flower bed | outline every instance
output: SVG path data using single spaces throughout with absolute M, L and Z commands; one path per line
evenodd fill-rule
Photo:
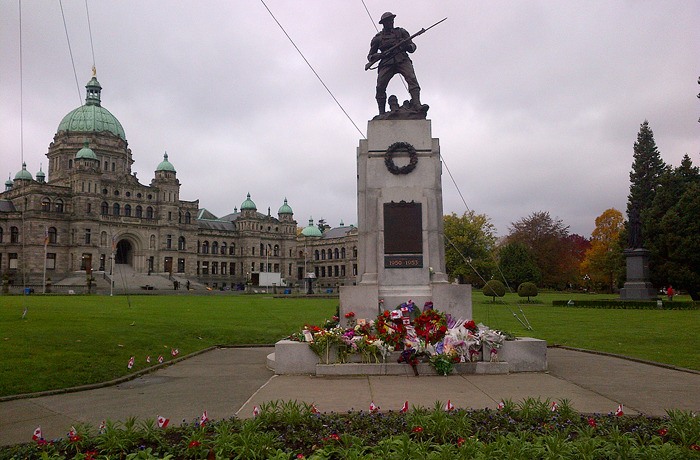
M 0 458 L 42 459 L 173 458 L 258 458 L 282 459 L 299 458 L 317 459 L 340 458 L 555 458 L 568 459 L 591 458 L 660 458 L 687 459 L 700 458 L 700 418 L 691 412 L 670 411 L 666 417 L 653 417 L 606 414 L 578 414 L 566 400 L 558 401 L 552 411 L 553 401 L 529 398 L 520 402 L 502 401 L 498 409 L 463 410 L 436 402 L 433 409 L 415 407 L 392 411 L 364 411 L 344 413 L 321 413 L 315 406 L 296 402 L 273 401 L 262 405 L 253 418 L 243 420 L 235 418 L 204 423 L 198 420 L 160 427 L 154 419 L 139 421 L 133 418 L 122 423 L 108 421 L 98 430 L 93 426 L 79 424 L 64 438 L 49 440 L 39 438 L 34 442 L 0 448 Z
M 337 317 L 326 322 L 324 326 L 308 325 L 300 332 L 277 344 L 275 353 L 269 362 L 277 374 L 296 373 L 310 373 L 323 375 L 380 374 L 404 374 L 407 368 L 395 365 L 400 363 L 408 365 L 415 375 L 422 373 L 434 373 L 446 376 L 456 370 L 461 373 L 502 373 L 512 371 L 541 371 L 546 369 L 546 342 L 536 341 L 534 361 L 531 355 L 524 365 L 511 366 L 504 363 L 501 354 L 510 348 L 510 358 L 518 362 L 522 354 L 518 350 L 524 346 L 532 348 L 534 339 L 516 340 L 510 335 L 470 320 L 457 319 L 435 310 L 430 302 L 425 303 L 422 311 L 411 300 L 392 310 L 385 310 L 372 321 L 356 320 L 352 311 L 345 315 L 348 328 L 339 326 Z

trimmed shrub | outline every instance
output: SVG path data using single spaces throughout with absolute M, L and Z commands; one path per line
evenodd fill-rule
M 497 280 L 489 280 L 484 286 L 482 290 L 483 294 L 488 297 L 492 297 L 493 302 L 495 302 L 495 297 L 504 297 L 506 290 L 505 285 L 501 281 Z
M 535 297 L 538 295 L 538 291 L 537 287 L 534 283 L 530 282 L 522 282 L 518 287 L 517 292 L 519 297 L 527 297 L 527 301 L 530 302 L 530 297 Z

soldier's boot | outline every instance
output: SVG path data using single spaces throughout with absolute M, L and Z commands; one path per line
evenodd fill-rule
M 421 109 L 422 105 L 420 99 L 420 92 L 419 88 L 414 90 L 410 91 L 411 100 L 410 102 L 412 107 L 416 109 Z
M 378 98 L 380 97 L 376 98 L 378 106 L 379 112 L 379 114 L 384 114 L 386 111 L 386 98 Z

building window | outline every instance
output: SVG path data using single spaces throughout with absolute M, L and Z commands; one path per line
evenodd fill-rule
M 154 216 L 154 212 L 152 207 L 150 206 L 148 206 L 146 212 L 146 218 L 149 219 L 153 219 Z
M 259 263 L 259 270 L 260 272 L 264 272 L 264 265 L 261 261 L 261 263 Z
M 341 265 L 340 268 L 340 275 L 341 277 L 345 277 L 346 275 L 346 269 L 345 265 Z
M 190 212 L 186 212 L 185 215 L 185 222 L 186 224 L 190 224 L 191 222 L 191 216 Z
M 211 271 L 212 275 L 217 275 L 218 273 L 218 262 L 212 262 L 211 269 Z
M 90 244 L 91 242 L 91 229 L 87 228 L 85 230 L 85 244 Z
M 201 272 L 202 270 L 202 275 L 208 275 L 209 273 L 209 263 L 208 261 L 204 261 L 203 263 L 202 261 Z
M 275 245 L 273 250 L 273 254 L 276 258 L 277 257 L 280 255 L 280 249 L 279 245 Z
M 357 247 L 354 246 L 352 250 L 353 258 L 357 258 Z
M 168 234 L 166 237 L 166 249 L 171 249 L 172 247 L 172 235 Z
M 129 204 L 126 204 L 124 207 L 124 215 L 128 217 L 130 217 L 132 212 L 131 207 Z
M 255 246 L 253 246 L 252 249 L 252 255 L 255 256 Z
M 236 274 L 236 267 L 235 262 L 230 262 L 229 266 L 230 270 L 230 274 L 231 276 L 235 276 Z
M 178 250 L 182 251 L 186 250 L 186 242 L 184 237 L 182 236 L 180 236 L 178 240 Z
M 17 269 L 18 267 L 18 254 L 16 253 L 10 253 L 8 254 L 9 262 L 9 269 Z
M 150 237 L 150 241 L 149 248 L 151 249 L 155 249 L 156 241 L 156 239 L 155 235 L 152 234 Z
M 352 273 L 353 276 L 357 276 L 357 264 L 353 264 Z
M 108 161 L 105 161 L 104 164 L 104 170 L 107 171 L 108 169 Z
M 0 243 L 4 242 L 3 241 L 3 230 L 1 226 L 0 228 Z
M 18 227 L 14 226 L 12 226 L 10 230 L 10 243 L 18 243 L 19 241 L 19 231 Z
M 224 262 L 222 262 L 221 265 L 221 275 L 226 275 L 227 273 L 227 264 Z
M 139 205 L 137 205 L 135 209 L 135 217 L 140 218 L 142 217 L 142 207 Z
M 112 162 L 111 167 L 111 171 L 114 172 L 115 172 L 115 164 L 116 163 Z
M 172 212 L 170 211 L 168 211 L 168 221 L 171 221 L 172 219 Z
M 229 247 L 229 255 L 235 255 L 235 243 L 231 243 Z
M 340 249 L 336 248 L 334 250 L 334 257 L 335 259 L 339 259 L 339 250 Z
M 119 216 L 120 214 L 120 206 L 118 203 L 114 203 L 113 206 L 113 215 L 115 216 Z
M 51 203 L 49 198 L 46 197 L 42 199 L 41 204 L 41 210 L 45 212 L 50 212 L 51 210 Z
M 208 241 L 204 241 L 202 244 L 202 253 L 205 254 L 209 254 L 209 243 Z
M 64 204 L 62 200 L 61 199 L 57 199 L 55 203 L 55 207 L 54 208 L 56 213 L 63 213 L 64 211 Z
M 99 263 L 99 271 L 105 271 L 106 254 L 100 254 Z
M 73 161 L 74 160 L 70 159 L 68 161 L 68 169 L 72 169 L 73 167 Z
M 56 244 L 57 242 L 57 229 L 54 227 L 49 227 L 47 231 L 48 243 L 52 244 Z
M 211 245 L 211 253 L 216 255 L 217 254 L 219 249 L 218 242 L 214 241 Z
M 54 253 L 47 253 L 46 256 L 46 269 L 49 270 L 54 270 L 56 267 L 56 254 Z
M 86 213 L 89 214 L 91 213 L 91 202 L 87 202 L 86 205 Z
M 319 260 L 320 258 L 320 254 L 319 250 L 315 250 L 314 255 L 314 260 Z
M 340 255 L 342 259 L 345 259 L 346 257 L 346 250 L 344 246 L 342 249 L 341 247 L 341 251 Z
M 106 202 L 102 202 L 101 207 L 101 215 L 108 215 L 108 210 L 109 208 L 107 203 Z
M 185 260 L 184 258 L 180 258 L 178 259 L 177 272 L 180 273 L 184 273 L 185 269 Z
M 220 254 L 222 255 L 226 255 L 227 253 L 226 248 L 227 250 L 226 244 L 224 241 L 221 245 Z

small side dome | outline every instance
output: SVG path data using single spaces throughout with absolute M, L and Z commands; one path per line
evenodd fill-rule
M 89 148 L 89 144 L 87 140 L 84 143 L 84 147 L 80 150 L 77 153 L 75 159 L 85 159 L 98 160 L 97 156 L 96 155 L 93 150 Z
M 253 210 L 253 211 L 257 210 L 257 208 L 255 204 L 251 199 L 250 193 L 247 194 L 247 199 L 242 203 L 240 209 L 241 211 L 246 210 Z
M 6 181 L 5 182 L 5 187 L 6 191 L 11 190 L 13 185 L 13 182 L 10 176 L 8 176 L 8 180 Z
M 312 217 L 311 219 L 310 217 L 308 226 L 304 228 L 301 232 L 302 236 L 309 237 L 320 237 L 323 235 L 322 234 L 318 227 L 314 225 Z
M 14 180 L 33 180 L 33 178 L 31 174 L 26 168 L 26 162 L 23 162 L 22 166 L 22 170 L 18 172 L 15 176 Z
M 45 183 L 45 174 L 42 170 L 41 165 L 40 168 L 39 172 L 37 172 L 36 177 L 37 182 L 44 183 Z
M 156 171 L 167 171 L 174 172 L 175 174 L 176 171 L 174 167 L 168 160 L 168 156 L 167 152 L 165 153 L 164 154 L 164 158 L 162 162 L 160 162 L 156 169 Z
M 279 208 L 278 213 L 279 214 L 293 214 L 293 210 L 292 209 L 288 204 L 286 197 L 284 200 L 284 204 Z

